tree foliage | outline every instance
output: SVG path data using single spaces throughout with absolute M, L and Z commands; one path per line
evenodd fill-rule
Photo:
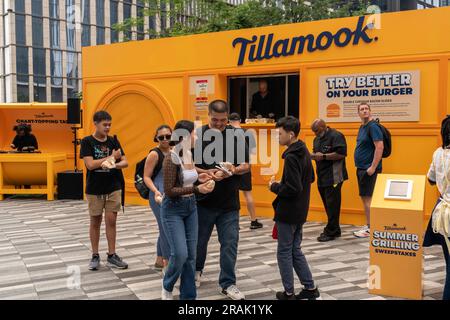
M 307 1 L 277 0 L 250 0 L 238 5 L 231 5 L 223 0 L 143 0 L 147 7 L 141 10 L 139 17 L 126 19 L 123 23 L 116 24 L 112 27 L 124 35 L 123 40 L 128 41 L 132 31 L 138 27 L 144 25 L 145 19 L 151 19 L 155 24 L 156 28 L 150 28 L 144 31 L 152 38 L 171 37 L 183 35 L 213 32 L 300 22 L 360 15 L 364 15 L 371 1 L 363 0 L 344 1 L 340 0 L 311 0 Z

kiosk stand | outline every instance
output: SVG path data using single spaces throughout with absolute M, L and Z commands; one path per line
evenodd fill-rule
M 371 231 L 370 244 L 369 293 L 373 294 L 415 299 L 421 299 L 422 297 L 423 228 L 425 183 L 427 179 L 423 175 L 406 175 L 380 174 L 378 176 L 372 200 L 371 209 L 370 227 Z

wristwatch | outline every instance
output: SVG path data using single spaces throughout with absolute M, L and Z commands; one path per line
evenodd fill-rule
M 323 154 L 323 160 L 326 160 L 326 154 Z

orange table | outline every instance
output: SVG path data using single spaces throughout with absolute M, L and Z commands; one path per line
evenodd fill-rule
M 3 200 L 4 194 L 47 194 L 47 200 L 54 200 L 55 185 L 57 173 L 65 170 L 67 157 L 66 153 L 12 153 L 10 154 L 0 154 L 0 200 Z M 44 186 L 46 188 L 18 189 L 14 188 L 19 185 Z

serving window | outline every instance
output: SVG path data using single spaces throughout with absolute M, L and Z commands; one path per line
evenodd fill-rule
M 228 100 L 230 103 L 230 111 L 238 113 L 241 117 L 241 119 L 247 122 L 262 122 L 269 123 L 277 120 L 282 117 L 289 115 L 299 118 L 299 74 L 277 74 L 275 75 L 265 75 L 249 76 L 229 77 L 228 82 Z

